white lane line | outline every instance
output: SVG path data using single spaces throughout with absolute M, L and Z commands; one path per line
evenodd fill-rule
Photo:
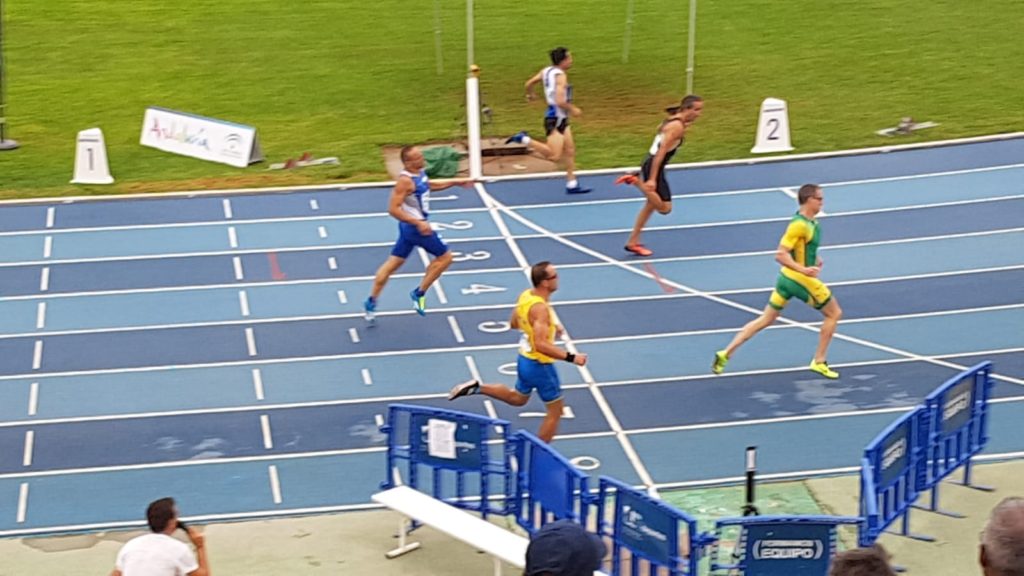
M 237 256 L 233 257 L 233 262 L 234 272 L 236 280 L 241 280 L 244 278 L 242 265 L 241 258 Z
M 16 517 L 16 523 L 24 523 L 26 517 L 28 500 L 29 490 L 29 486 L 27 482 L 23 482 L 20 486 Z
M 651 496 L 657 497 L 657 491 L 654 480 L 636 450 L 590 371 L 586 366 L 578 366 L 579 372 L 606 421 L 641 481 Z M 513 212 L 490 196 L 482 184 L 476 183 L 475 188 L 488 210 L 501 235 L 505 238 L 506 243 L 511 250 L 524 275 L 529 276 L 529 263 L 506 224 L 502 215 L 502 211 L 525 224 L 541 233 L 550 233 Z M 567 350 L 574 354 L 579 352 L 567 329 L 563 324 L 563 336 Z M 551 236 L 555 241 L 567 242 L 556 236 Z
M 315 199 L 310 199 L 309 203 L 310 205 L 311 210 L 315 210 L 313 211 L 319 210 L 319 205 L 317 200 Z
M 338 290 L 337 293 L 339 302 L 342 304 L 347 304 L 348 302 L 347 296 L 345 290 Z
M 42 329 L 45 327 L 46 311 L 46 302 L 39 302 L 37 308 L 37 316 L 36 329 Z
M 260 417 L 260 423 L 262 432 L 263 442 L 265 449 L 269 450 L 273 448 L 272 436 L 270 426 L 269 415 L 263 413 Z
M 270 484 L 273 501 L 276 504 L 281 504 L 282 500 L 280 482 L 278 472 L 276 465 L 268 465 L 268 471 Z
M 230 199 L 225 198 L 222 202 L 224 215 L 224 219 L 233 219 L 233 214 Z
M 448 315 L 447 317 L 449 325 L 453 333 L 455 338 L 458 343 L 464 343 L 465 339 L 462 331 L 456 317 L 453 315 Z
M 234 226 L 229 226 L 227 232 L 228 232 L 229 248 L 238 248 L 238 242 L 236 230 Z
M 46 228 L 53 228 L 55 221 L 55 207 L 50 206 L 47 210 L 46 219 Z
M 254 333 L 254 329 L 248 326 L 245 330 L 245 335 L 247 346 L 248 356 L 257 356 L 257 351 Z
M 44 292 L 48 291 L 49 286 L 50 268 L 48 267 L 43 267 L 41 271 L 40 284 L 40 292 Z
M 364 385 L 368 386 L 373 384 L 373 383 L 370 371 L 368 368 L 364 368 L 361 370 L 361 374 Z
M 251 370 L 253 382 L 255 396 L 257 400 L 264 400 L 264 389 L 261 371 L 258 367 Z
M 485 399 L 483 403 L 484 403 L 484 408 L 487 413 L 489 418 L 494 419 L 498 419 L 498 415 L 496 411 L 495 407 L 493 403 L 490 399 Z
M 242 316 L 246 317 L 250 315 L 250 311 L 247 293 L 245 290 L 240 290 L 238 293 L 239 297 L 240 307 Z
M 329 257 L 328 260 L 328 266 L 330 270 L 337 270 L 338 266 L 336 257 Z
M 44 240 L 43 258 L 50 258 L 52 253 L 53 240 L 52 236 L 46 236 Z
M 358 343 L 360 342 L 360 338 L 357 329 L 354 327 L 349 329 L 349 334 L 351 339 L 353 343 Z
M 320 238 L 327 238 L 328 234 L 325 226 L 319 226 L 318 229 L 318 234 Z
M 39 370 L 41 366 L 42 355 L 43 351 L 43 341 L 38 339 L 35 343 L 34 348 L 32 368 L 34 370 Z
M 33 458 L 34 438 L 34 430 L 27 430 L 25 434 L 23 461 L 23 467 L 27 467 L 31 466 Z
M 779 189 L 789 197 L 794 200 L 798 200 L 798 196 L 796 191 L 792 188 L 788 187 L 783 187 Z
M 39 382 L 32 382 L 30 386 L 28 406 L 28 416 L 35 416 L 37 412 L 39 392 Z

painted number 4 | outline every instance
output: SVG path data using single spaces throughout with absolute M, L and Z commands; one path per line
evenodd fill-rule
M 499 293 L 508 290 L 504 287 L 473 283 L 466 287 L 461 288 L 461 293 L 464 295 L 477 295 L 489 293 Z

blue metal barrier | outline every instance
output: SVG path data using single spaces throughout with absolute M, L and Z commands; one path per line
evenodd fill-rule
M 612 576 L 624 574 L 634 575 L 642 573 L 695 576 L 704 548 L 711 543 L 711 537 L 698 532 L 696 519 L 664 502 L 651 498 L 644 493 L 611 478 L 603 476 L 599 480 L 598 523 L 599 534 L 612 539 Z
M 510 464 L 514 443 L 510 441 L 507 422 L 469 413 L 413 405 L 393 404 L 388 407 L 388 420 L 380 430 L 388 435 L 386 479 L 381 485 L 384 490 L 403 483 L 459 508 L 480 512 L 486 518 L 488 514 L 507 515 L 512 513 L 513 502 L 511 498 L 513 482 Z
M 589 476 L 578 470 L 564 457 L 531 433 L 520 430 L 512 437 L 515 444 L 515 462 L 517 466 L 514 499 L 514 506 L 517 524 L 531 534 L 550 521 L 562 519 L 569 519 L 586 527 L 591 498 L 588 488 Z
M 926 407 L 919 406 L 895 421 L 873 440 L 865 450 L 862 461 L 860 507 L 861 513 L 867 519 L 859 537 L 861 546 L 870 546 L 896 519 L 903 518 L 901 534 L 924 540 L 932 540 L 928 537 L 911 534 L 909 530 L 909 511 L 919 494 L 921 463 L 927 431 Z
M 926 404 L 928 421 L 925 453 L 921 463 L 918 488 L 920 492 L 931 490 L 930 511 L 938 512 L 939 483 L 960 467 L 964 468 L 963 484 L 978 489 L 989 489 L 971 484 L 972 458 L 983 450 L 988 440 L 988 405 L 993 386 L 991 362 L 983 362 L 951 378 L 926 397 Z M 961 515 L 945 512 L 955 517 Z
M 837 527 L 843 524 L 860 524 L 862 519 L 858 517 L 814 516 L 749 516 L 717 520 L 715 530 L 716 541 L 712 548 L 710 569 L 712 573 L 727 572 L 731 575 L 772 576 L 826 576 L 836 551 Z M 723 534 L 731 528 L 738 528 L 739 532 L 734 550 L 728 560 L 723 561 L 721 557 Z

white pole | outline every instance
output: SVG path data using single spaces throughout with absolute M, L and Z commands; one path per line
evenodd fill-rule
M 629 58 L 631 35 L 631 31 L 633 23 L 634 0 L 628 0 L 627 5 L 627 11 L 625 29 L 624 38 L 623 59 L 623 63 L 628 63 Z
M 686 95 L 693 94 L 694 60 L 695 44 L 697 0 L 690 0 L 688 42 L 688 51 L 686 75 Z
M 482 177 L 481 143 L 480 122 L 479 85 L 476 75 L 470 75 L 466 81 L 466 95 L 469 161 L 469 168 L 470 178 L 478 179 Z
M 473 0 L 467 0 L 467 72 L 475 62 L 474 51 L 474 31 Z
M 444 74 L 444 67 L 442 45 L 442 38 L 441 11 L 440 0 L 435 0 L 434 7 L 435 46 L 437 74 L 440 76 Z

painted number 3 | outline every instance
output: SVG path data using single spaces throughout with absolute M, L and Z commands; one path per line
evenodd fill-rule
M 483 250 L 478 250 L 472 252 L 466 253 L 455 251 L 452 252 L 452 258 L 454 262 L 460 262 L 474 260 L 488 260 L 491 256 L 490 252 Z

